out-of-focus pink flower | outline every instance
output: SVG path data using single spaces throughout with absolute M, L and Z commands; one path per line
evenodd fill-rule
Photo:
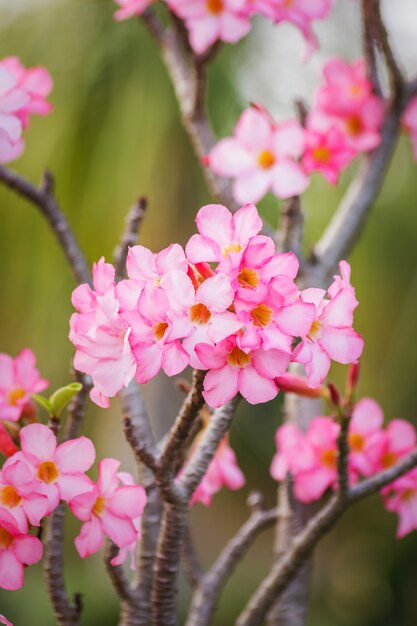
M 413 530 L 417 528 L 417 469 L 413 469 L 390 485 L 384 490 L 383 501 L 387 510 L 398 513 L 399 518 L 399 522 L 397 530 L 397 537 L 402 538 Z
M 11 456 L 18 451 L 18 449 L 11 436 L 2 423 L 0 423 L 0 453 L 6 457 L 10 457 Z
M 13 625 L 5 616 L 1 615 L 0 616 L 0 623 L 5 625 L 6 626 L 13 626 Z
M 363 347 L 363 339 L 352 327 L 354 310 L 358 304 L 353 287 L 349 284 L 341 289 L 329 300 L 325 299 L 325 290 L 312 288 L 304 290 L 301 294 L 301 299 L 316 306 L 316 315 L 310 330 L 293 352 L 293 360 L 305 365 L 309 386 L 316 387 L 321 384 L 329 371 L 331 360 L 345 364 L 357 362 L 362 353 Z M 344 262 L 339 269 L 344 272 L 345 278 L 349 273 L 346 268 L 348 263 Z M 334 294 L 337 288 L 332 290 Z
M 30 397 L 32 393 L 38 393 L 44 390 L 50 382 L 41 378 L 39 372 L 36 368 L 36 362 L 35 357 L 32 351 L 26 348 L 14 359 L 6 354 L 0 354 L 0 420 L 14 421 L 18 421 L 29 407 L 33 409 Z
M 94 386 L 90 394 L 91 399 L 100 406 L 109 407 L 109 398 L 115 395 L 134 378 L 136 370 L 136 363 L 129 342 L 129 337 L 131 330 L 127 321 L 119 314 L 120 304 L 116 297 L 115 276 L 115 271 L 113 266 L 105 262 L 103 257 L 93 268 L 94 291 L 86 284 L 77 287 L 72 294 L 72 303 L 79 312 L 72 315 L 70 322 L 70 339 L 77 349 L 74 360 L 74 367 L 78 370 L 90 375 L 93 380 Z
M 31 424 L 21 429 L 20 434 L 21 447 L 23 460 L 33 468 L 33 477 L 36 484 L 36 491 L 45 495 L 48 500 L 48 514 L 55 509 L 61 499 L 67 502 L 77 495 L 89 489 L 92 481 L 84 474 L 93 464 L 95 457 L 95 450 L 91 441 L 85 437 L 70 440 L 58 445 L 54 434 L 47 426 L 40 424 Z
M 155 0 L 115 0 L 116 3 L 120 8 L 115 12 L 114 17 L 115 20 L 120 21 L 130 18 L 134 16 L 138 16 L 142 14 L 148 6 L 152 4 Z
M 202 207 L 197 214 L 196 222 L 199 233 L 191 237 L 186 246 L 186 254 L 190 263 L 217 262 L 220 270 L 228 271 L 231 267 L 235 267 L 239 264 L 243 254 L 251 238 L 259 233 L 262 227 L 262 221 L 254 204 L 247 204 L 239 209 L 234 215 L 223 205 L 207 205 Z
M 375 472 L 381 471 L 393 466 L 416 447 L 416 433 L 414 427 L 408 422 L 402 419 L 395 419 L 390 421 L 386 429 L 378 433 L 373 444 L 368 453 L 370 456 Z
M 203 395 L 207 403 L 214 408 L 220 407 L 235 396 L 239 391 L 249 403 L 254 404 L 265 402 L 271 400 L 277 395 L 279 390 L 275 382 L 276 377 L 280 376 L 287 369 L 290 359 L 290 352 L 275 349 L 265 350 L 261 348 L 246 352 L 239 348 L 236 335 L 230 337 L 214 346 L 207 344 L 198 344 L 195 349 L 199 358 L 204 366 L 209 370 L 205 377 Z
M 245 478 L 237 463 L 235 453 L 229 444 L 227 435 L 221 442 L 202 480 L 198 486 L 191 499 L 191 505 L 200 502 L 206 506 L 211 505 L 213 495 L 219 492 L 223 486 L 231 490 L 239 490 L 245 483 Z
M 262 199 L 269 190 L 282 199 L 301 194 L 306 189 L 309 181 L 298 161 L 304 151 L 304 132 L 297 120 L 289 120 L 278 124 L 274 123 L 266 112 L 257 107 L 251 107 L 242 114 L 235 128 L 234 136 L 223 139 L 213 148 L 207 158 L 207 163 L 216 174 L 235 179 L 233 193 L 236 201 L 240 203 L 256 202 Z
M 235 43 L 242 38 L 249 32 L 251 25 L 246 8 L 246 0 L 168 0 L 168 5 L 173 12 L 184 21 L 189 33 L 190 44 L 194 51 L 199 54 L 203 53 L 218 40 L 230 43 Z
M 344 133 L 334 125 L 325 131 L 315 127 L 314 122 L 307 124 L 306 137 L 306 147 L 302 162 L 304 168 L 307 173 L 311 173 L 316 171 L 321 172 L 330 184 L 337 184 L 341 171 L 349 165 L 356 153 L 349 146 Z
M 79 495 L 70 501 L 71 510 L 77 518 L 84 522 L 75 543 L 80 556 L 84 558 L 100 550 L 103 545 L 105 536 L 108 536 L 119 548 L 127 548 L 136 542 L 139 536 L 137 521 L 142 515 L 147 500 L 145 491 L 141 486 L 129 484 L 121 484 L 121 478 L 118 472 L 120 464 L 116 459 L 106 458 L 99 463 L 99 474 L 97 483 L 91 485 L 90 490 Z
M 0 588 L 8 590 L 16 590 L 21 588 L 24 583 L 24 566 L 37 563 L 42 557 L 43 548 L 42 544 L 38 538 L 21 532 L 15 518 L 6 509 L 0 508 Z
M 362 398 L 355 406 L 352 413 L 352 417 L 349 428 L 349 434 L 348 439 L 350 452 L 349 457 L 350 467 L 354 473 L 364 476 L 369 476 L 377 471 L 374 464 L 375 460 L 374 448 L 379 445 L 379 440 L 383 422 L 383 413 L 381 408 L 377 402 L 370 398 Z
M 278 429 L 276 434 L 277 454 L 274 458 L 271 467 L 271 474 L 277 480 L 282 480 L 288 471 L 292 473 L 294 480 L 294 491 L 296 498 L 303 502 L 309 502 L 319 499 L 329 487 L 333 487 L 337 481 L 337 439 L 340 428 L 331 418 L 323 417 L 315 417 L 309 425 L 308 430 L 304 433 L 296 426 L 288 424 Z
M 402 121 L 404 129 L 409 133 L 411 138 L 414 158 L 417 162 L 417 97 L 412 99 L 403 115 Z

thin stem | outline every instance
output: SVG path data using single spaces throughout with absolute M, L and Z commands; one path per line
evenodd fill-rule
M 186 525 L 183 536 L 182 553 L 181 559 L 184 571 L 189 584 L 193 588 L 198 586 L 202 579 L 204 574 L 197 556 L 193 542 L 189 525 Z
M 107 572 L 115 590 L 120 599 L 128 603 L 134 603 L 136 598 L 131 588 L 130 584 L 125 575 L 124 568 L 120 565 L 112 565 L 111 560 L 117 556 L 119 549 L 115 544 L 108 540 L 106 543 L 104 558 Z

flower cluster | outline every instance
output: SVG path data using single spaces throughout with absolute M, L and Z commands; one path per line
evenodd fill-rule
M 39 527 L 42 520 L 53 512 L 61 501 L 68 503 L 75 515 L 84 522 L 81 532 L 75 541 L 79 553 L 83 558 L 99 550 L 103 546 L 104 536 L 108 536 L 121 550 L 114 560 L 114 564 L 124 562 L 127 553 L 133 551 L 140 534 L 139 521 L 146 502 L 146 494 L 142 487 L 134 484 L 131 475 L 118 472 L 119 462 L 114 459 L 103 459 L 99 465 L 99 478 L 96 484 L 86 474 L 94 462 L 95 450 L 91 441 L 84 436 L 58 444 L 52 429 L 40 423 L 33 423 L 19 429 L 20 449 L 7 458 L 0 472 L 0 587 L 9 590 L 19 589 L 24 583 L 24 566 L 37 563 L 42 557 L 43 548 L 41 541 L 30 533 L 31 527 Z
M 293 475 L 295 496 L 302 502 L 311 502 L 318 499 L 330 488 L 337 488 L 337 442 L 340 426 L 332 417 L 317 416 L 313 419 L 305 432 L 293 424 L 286 424 L 277 429 L 276 436 L 277 452 L 271 466 L 271 474 L 277 480 L 283 480 L 289 471 Z M 401 419 L 392 419 L 384 429 L 383 424 L 384 416 L 381 408 L 376 401 L 370 398 L 363 398 L 354 407 L 349 427 L 348 441 L 349 447 L 348 468 L 350 484 L 354 484 L 362 477 L 369 477 L 392 466 L 416 447 L 417 439 L 415 430 L 409 422 Z M 400 520 L 397 534 L 400 538 L 417 527 L 417 471 L 414 469 L 381 490 L 386 509 L 398 513 Z
M 363 340 L 352 328 L 353 312 L 358 303 L 350 281 L 350 267 L 345 261 L 340 264 L 341 276 L 337 276 L 328 290 L 308 289 L 300 292 L 294 282 L 298 269 L 298 261 L 293 253 L 277 254 L 272 239 L 259 234 L 262 224 L 255 205 L 244 205 L 234 216 L 223 205 L 208 205 L 201 208 L 196 219 L 199 234 L 193 235 L 184 250 L 175 243 L 156 255 L 141 245 L 130 248 L 127 259 L 127 279 L 116 284 L 114 268 L 102 260 L 93 267 L 94 290 L 84 283 L 73 292 L 72 302 L 79 312 L 73 314 L 70 323 L 70 338 L 77 350 L 73 365 L 93 378 L 94 387 L 90 396 L 99 406 L 108 407 L 109 398 L 115 395 L 135 377 L 139 383 L 146 383 L 162 369 L 169 376 L 180 373 L 188 364 L 197 369 L 208 370 L 204 382 L 204 398 L 211 407 L 219 407 L 240 392 L 249 402 L 255 404 L 273 399 L 279 391 L 276 379 L 285 372 L 292 359 L 305 365 L 310 386 L 318 386 L 327 374 L 332 359 L 342 363 L 354 363 L 361 356 Z
M 294 119 L 278 123 L 258 104 L 243 112 L 234 130 L 233 136 L 220 140 L 203 161 L 218 175 L 234 179 L 233 195 L 237 202 L 256 202 L 262 199 L 269 190 L 278 197 L 284 199 L 304 192 L 309 182 L 309 173 L 320 171 L 331 184 L 336 184 L 341 171 L 360 153 L 374 149 L 380 143 L 380 130 L 384 113 L 384 101 L 372 92 L 372 86 L 365 74 L 364 62 L 360 60 L 350 64 L 340 59 L 331 59 L 323 68 L 324 81 L 317 91 L 314 105 L 306 120 L 305 129 Z M 412 128 L 412 108 L 408 113 L 409 127 Z
M 25 69 L 17 57 L 9 57 L 0 61 L 0 163 L 6 163 L 17 159 L 22 153 L 24 149 L 24 144 L 22 136 L 23 131 L 28 125 L 31 114 L 45 115 L 51 112 L 52 108 L 47 98 L 52 88 L 52 80 L 47 70 L 42 67 Z
M 251 17 L 256 14 L 261 14 L 276 23 L 288 22 L 294 25 L 301 31 L 307 42 L 308 48 L 308 53 L 317 48 L 317 41 L 312 29 L 312 23 L 316 20 L 323 20 L 328 16 L 335 0 L 276 0 L 167 0 L 168 8 L 184 22 L 189 34 L 189 41 L 192 48 L 197 54 L 202 54 L 217 41 L 235 43 L 244 37 L 251 29 Z M 120 8 L 115 14 L 115 19 L 122 20 L 142 14 L 145 9 L 155 0 L 115 0 Z

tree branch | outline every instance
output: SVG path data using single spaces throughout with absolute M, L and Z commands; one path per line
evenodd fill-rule
M 196 588 L 202 579 L 204 574 L 198 559 L 194 546 L 189 525 L 186 525 L 183 536 L 182 553 L 182 563 L 185 575 L 191 587 Z
M 0 165 L 0 181 L 4 183 L 7 187 L 36 206 L 47 220 L 59 243 L 67 259 L 77 283 L 91 283 L 91 275 L 83 255 L 64 215 L 61 211 L 54 196 L 54 180 L 52 175 L 49 171 L 44 173 L 43 181 L 41 187 L 36 187 L 22 176 L 12 170 Z
M 120 241 L 114 253 L 114 258 L 116 273 L 116 279 L 120 280 L 125 276 L 126 268 L 126 261 L 129 247 L 136 245 L 138 238 L 138 232 L 145 216 L 148 202 L 146 197 L 141 197 L 131 208 L 126 217 L 125 228 Z
M 125 575 L 123 567 L 120 565 L 112 565 L 111 563 L 112 559 L 116 557 L 119 551 L 119 549 L 114 543 L 107 539 L 106 544 L 104 558 L 108 575 L 120 599 L 128 603 L 134 603 L 136 599 L 135 596 Z

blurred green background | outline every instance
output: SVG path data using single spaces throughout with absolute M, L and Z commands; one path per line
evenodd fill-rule
M 110 0 L 3 0 L 0 4 L 0 57 L 17 54 L 27 66 L 44 64 L 54 76 L 54 113 L 48 119 L 34 119 L 28 132 L 26 153 L 13 167 L 36 182 L 46 166 L 56 174 L 58 197 L 91 263 L 102 255 L 110 260 L 129 205 L 141 194 L 148 195 L 150 207 L 142 232 L 142 243 L 157 250 L 176 240 L 183 245 L 194 229 L 193 219 L 198 208 L 210 198 L 180 122 L 172 89 L 153 43 L 136 19 L 117 25 L 112 18 L 114 6 Z M 383 190 L 352 259 L 353 279 L 360 303 L 355 322 L 365 341 L 360 394 L 375 396 L 383 406 L 387 419 L 399 416 L 416 421 L 417 322 L 417 173 L 407 138 L 402 138 Z M 309 626 L 415 626 L 417 622 L 417 532 L 398 542 L 395 538 L 396 518 L 385 512 L 377 496 L 350 511 L 320 547 L 315 563 Z M 51 379 L 51 389 L 68 382 L 73 349 L 67 338 L 73 280 L 56 243 L 37 210 L 0 188 L 0 261 L 2 304 L 0 311 L 0 350 L 14 355 L 26 345 L 35 350 L 42 375 Z M 318 29 L 323 49 L 304 67 L 301 63 L 303 43 L 295 29 L 258 24 L 247 40 L 234 47 L 224 47 L 209 72 L 209 103 L 212 120 L 219 136 L 230 131 L 237 116 L 250 100 L 264 101 L 278 116 L 288 114 L 293 94 L 309 95 L 324 57 L 341 52 L 351 59 L 358 54 L 360 37 L 354 3 L 342 0 L 330 20 Z M 232 432 L 232 441 L 247 479 L 247 488 L 238 493 L 220 493 L 209 511 L 198 505 L 193 512 L 193 532 L 204 563 L 209 565 L 214 555 L 246 517 L 245 499 L 250 488 L 262 489 L 268 505 L 274 502 L 275 486 L 267 471 L 274 451 L 273 435 L 280 420 L 280 399 L 275 404 L 242 410 Z M 83 590 L 85 603 L 84 626 L 111 626 L 117 623 L 118 605 L 98 554 L 82 562 L 71 543 L 80 525 L 69 519 L 66 558 L 69 591 Z M 216 620 L 218 626 L 230 625 L 270 563 L 272 533 L 266 534 L 255 546 L 224 593 Z M 18 626 L 48 626 L 55 623 L 43 585 L 40 565 L 26 571 L 26 587 L 17 593 L 0 592 L 0 609 Z M 84 431 L 98 444 L 99 456 L 119 456 L 125 469 L 133 469 L 129 452 L 122 439 L 117 401 L 105 412 L 89 407 Z M 307 248 L 314 242 L 333 212 L 353 172 L 347 172 L 338 188 L 331 188 L 317 176 L 305 195 Z M 161 377 L 144 388 L 157 435 L 161 435 L 174 418 L 172 407 L 182 401 L 171 380 Z M 397 38 L 408 67 L 417 67 L 417 54 L 408 38 Z M 276 200 L 268 197 L 259 208 L 274 226 L 279 220 Z M 334 369 L 333 380 L 342 381 L 344 368 Z M 189 594 L 182 580 L 183 613 Z

